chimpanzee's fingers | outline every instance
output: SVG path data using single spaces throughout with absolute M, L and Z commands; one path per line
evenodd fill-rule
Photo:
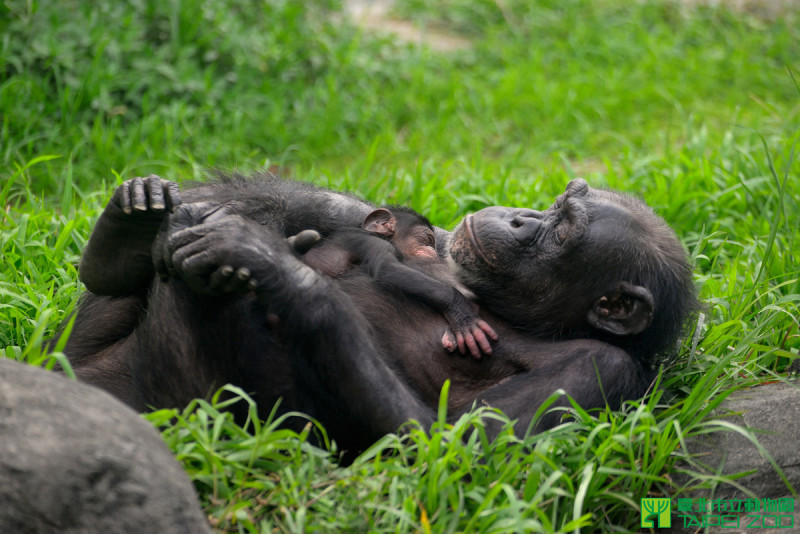
M 202 224 L 200 225 L 192 226 L 178 230 L 170 234 L 167 239 L 167 243 L 169 248 L 176 251 L 193 243 L 207 235 L 209 228 Z
M 171 181 L 163 180 L 162 182 L 163 186 L 164 198 L 167 210 L 172 211 L 176 207 L 182 204 L 182 201 L 179 188 L 177 183 Z
M 475 341 L 479 347 L 479 353 L 487 354 L 488 355 L 492 353 L 492 349 L 489 341 L 485 334 L 481 329 L 475 328 L 472 333 Z M 473 354 L 476 358 L 480 358 L 480 355 Z
M 162 181 L 158 176 L 152 174 L 147 177 L 144 180 L 149 201 L 149 207 L 151 211 L 158 212 L 163 212 L 165 208 L 165 204 Z
M 163 270 L 170 274 L 175 273 L 187 257 L 200 251 L 209 246 L 205 241 L 201 242 L 211 230 L 208 226 L 202 225 L 191 226 L 193 218 L 193 205 L 184 205 L 169 217 L 167 227 L 163 235 L 159 234 L 156 239 L 156 245 L 161 248 L 158 254 L 163 262 Z M 157 262 L 156 267 L 158 273 L 160 266 Z
M 197 226 L 182 230 L 170 236 L 168 240 L 169 250 L 171 250 L 172 262 L 175 266 L 182 266 L 190 258 L 196 256 L 207 258 L 210 262 L 212 257 L 210 253 L 215 252 L 214 256 L 216 256 L 216 247 L 213 246 L 214 240 L 205 235 L 204 228 Z M 196 258 L 193 262 L 198 262 Z
M 178 258 L 174 258 L 175 265 L 180 267 L 181 273 L 184 277 L 188 276 L 196 278 L 200 278 L 209 277 L 214 270 L 217 263 L 215 255 L 213 252 L 206 250 L 200 250 L 198 252 Z
M 210 285 L 210 280 L 214 272 L 218 270 L 219 262 L 216 254 L 212 251 L 204 249 L 197 249 L 196 253 L 183 257 L 179 256 L 178 260 L 173 259 L 175 267 L 176 276 L 188 284 L 191 289 L 202 294 L 219 294 L 223 291 L 212 289 Z
M 231 265 L 224 265 L 212 273 L 209 279 L 209 287 L 214 290 L 222 292 L 227 284 L 230 282 L 235 270 Z
M 478 328 L 481 330 L 494 341 L 497 341 L 499 338 L 497 334 L 491 326 L 485 321 L 479 318 L 476 323 Z
M 209 278 L 209 287 L 214 291 L 220 293 L 242 293 L 250 289 L 251 276 L 249 268 L 243 267 L 236 269 L 232 266 L 228 265 L 224 265 L 212 273 Z
M 466 353 L 466 347 L 463 333 L 459 331 L 455 331 L 455 334 L 458 347 L 459 351 L 462 355 Z
M 151 174 L 145 178 L 137 177 L 123 182 L 115 193 L 115 197 L 124 213 L 129 214 L 150 211 L 159 213 L 167 209 L 171 210 L 182 203 L 178 187 L 176 183 L 164 180 L 157 176 Z
M 143 179 L 138 176 L 130 181 L 130 197 L 131 205 L 134 211 L 147 211 L 147 196 L 145 183 Z
M 290 246 L 299 254 L 304 254 L 314 246 L 321 238 L 320 234 L 314 230 L 308 229 L 302 231 L 295 235 L 288 238 L 287 241 Z
M 133 213 L 132 212 L 130 194 L 130 181 L 124 181 L 120 186 L 119 193 L 119 197 L 120 205 L 124 213 L 129 214 Z
M 468 332 L 464 337 L 466 344 L 470 354 L 476 359 L 480 359 L 481 355 L 481 352 L 472 333 Z
M 246 267 L 241 267 L 236 270 L 225 289 L 228 293 L 242 293 L 247 290 L 249 282 L 251 278 L 251 271 Z
M 442 344 L 443 348 L 449 352 L 454 352 L 457 348 L 457 344 L 456 339 L 454 335 L 450 329 L 447 329 L 444 333 L 442 337 Z

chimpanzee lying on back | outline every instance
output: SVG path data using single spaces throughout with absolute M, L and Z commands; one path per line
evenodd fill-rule
M 448 325 L 442 315 L 424 304 L 386 291 L 365 272 L 334 280 L 305 265 L 288 246 L 286 238 L 310 227 L 325 236 L 344 226 L 358 227 L 373 207 L 357 199 L 305 184 L 262 175 L 249 179 L 235 176 L 179 193 L 176 185 L 154 176 L 127 182 L 118 188 L 95 227 L 82 260 L 80 274 L 88 290 L 80 305 L 66 352 L 79 378 L 107 389 L 136 408 L 180 406 L 230 381 L 253 393 L 264 414 L 282 397 L 281 409 L 302 411 L 321 421 L 343 449 L 359 450 L 413 418 L 423 425 L 432 424 L 442 383 L 450 379 L 449 416 L 455 418 L 477 403 L 496 407 L 517 420 L 517 430 L 524 433 L 541 403 L 560 387 L 588 410 L 642 396 L 649 384 L 658 355 L 673 349 L 686 317 L 696 306 L 691 269 L 675 233 L 642 202 L 616 193 L 591 189 L 583 180 L 573 180 L 547 211 L 492 206 L 466 217 L 451 234 L 437 229 L 437 250 L 452 263 L 460 282 L 472 291 L 499 337 L 489 358 L 453 358 L 440 344 Z M 220 281 L 244 269 L 254 283 L 252 292 Z M 562 412 L 550 411 L 537 421 L 537 430 L 558 425 Z
M 442 313 L 450 325 L 442 339 L 443 347 L 452 353 L 457 347 L 463 355 L 468 349 L 472 357 L 481 358 L 481 352 L 491 355 L 491 346 L 488 337 L 497 340 L 497 335 L 489 325 L 478 317 L 477 307 L 466 298 L 452 272 L 436 252 L 434 230 L 428 219 L 407 207 L 377 208 L 366 216 L 361 228 L 343 228 L 338 230 L 321 244 L 309 250 L 303 257 L 304 262 L 329 276 L 341 277 L 357 266 L 372 277 L 379 287 L 416 299 Z

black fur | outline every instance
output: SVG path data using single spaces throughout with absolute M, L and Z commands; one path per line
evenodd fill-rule
M 688 314 L 696 308 L 691 272 L 680 244 L 668 227 L 640 202 L 617 194 L 593 190 L 581 181 L 571 182 L 566 191 L 546 212 L 493 207 L 468 218 L 451 234 L 437 230 L 437 250 L 446 250 L 459 281 L 471 290 L 499 335 L 490 356 L 479 360 L 451 355 L 442 348 L 441 338 L 449 326 L 441 314 L 420 300 L 382 287 L 377 277 L 356 268 L 334 280 L 311 269 L 290 248 L 285 238 L 310 227 L 327 236 L 340 227 L 358 227 L 374 207 L 353 197 L 263 174 L 250 178 L 235 175 L 178 193 L 173 184 L 153 176 L 117 189 L 91 237 L 81 265 L 81 276 L 89 291 L 79 306 L 76 322 L 65 350 L 79 378 L 109 390 L 138 409 L 183 405 L 231 381 L 253 394 L 266 414 L 280 397 L 282 410 L 300 410 L 320 420 L 344 449 L 359 450 L 413 418 L 426 425 L 433 423 L 443 381 L 451 380 L 449 403 L 451 418 L 485 402 L 520 420 L 516 429 L 524 433 L 538 407 L 556 389 L 562 388 L 585 408 L 618 407 L 623 400 L 643 395 L 655 358 L 674 345 Z M 558 424 L 560 413 L 549 413 L 538 423 L 538 430 Z
M 362 228 L 342 228 L 304 255 L 304 261 L 327 276 L 340 277 L 355 267 L 371 276 L 371 282 L 384 290 L 417 300 L 441 313 L 448 322 L 450 328 L 441 342 L 448 351 L 469 352 L 475 359 L 491 353 L 490 339 L 497 339 L 496 334 L 488 323 L 479 318 L 477 306 L 468 300 L 458 287 L 458 283 L 444 261 L 437 256 L 434 230 L 428 219 L 407 207 L 392 206 L 378 209 L 369 214 L 362 224 Z

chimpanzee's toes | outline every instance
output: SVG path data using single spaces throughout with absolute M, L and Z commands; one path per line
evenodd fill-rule
M 307 252 L 321 239 L 321 235 L 315 230 L 308 229 L 302 231 L 295 235 L 288 238 L 287 241 L 294 250 L 301 255 Z

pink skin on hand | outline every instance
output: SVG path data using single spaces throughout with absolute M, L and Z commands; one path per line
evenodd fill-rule
M 483 354 L 490 355 L 492 351 L 489 338 L 495 341 L 499 338 L 496 333 L 486 321 L 478 319 L 462 331 L 453 332 L 449 327 L 442 336 L 442 346 L 449 352 L 454 352 L 457 348 L 462 355 L 468 352 L 476 359 L 480 359 Z M 438 259 L 438 255 L 433 246 L 420 246 L 412 253 L 417 257 L 425 257 Z
M 454 352 L 457 347 L 461 354 L 466 354 L 467 350 L 475 359 L 480 359 L 483 354 L 491 355 L 492 351 L 489 338 L 495 341 L 498 341 L 498 335 L 486 321 L 479 319 L 464 332 L 456 332 L 455 335 L 449 327 L 444 333 L 442 337 L 442 346 L 449 352 Z

